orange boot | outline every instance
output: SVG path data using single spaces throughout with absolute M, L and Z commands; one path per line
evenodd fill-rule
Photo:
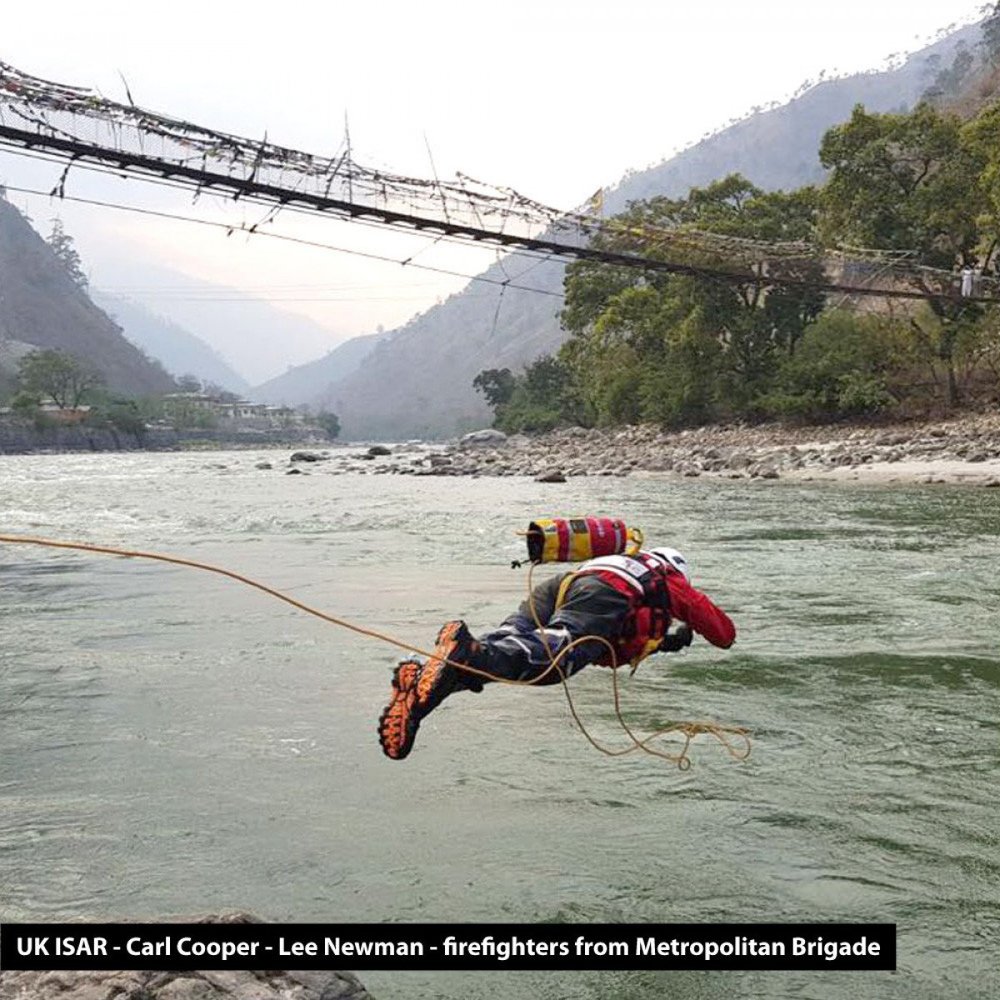
M 391 759 L 400 760 L 406 757 L 412 748 L 422 715 L 417 705 L 417 685 L 422 666 L 417 660 L 403 660 L 393 671 L 391 697 L 379 720 L 378 727 L 379 741 L 385 755 Z
M 474 666 L 483 648 L 472 635 L 463 621 L 455 620 L 445 624 L 439 632 L 434 653 L 421 670 L 416 684 L 418 704 L 422 715 L 426 715 L 440 704 L 448 695 L 461 688 L 482 689 L 473 674 L 466 674 L 446 661 Z
M 386 756 L 395 760 L 404 759 L 412 749 L 420 722 L 450 694 L 459 689 L 482 691 L 482 683 L 473 675 L 463 676 L 463 671 L 445 661 L 473 665 L 479 659 L 483 648 L 473 637 L 462 620 L 445 623 L 439 633 L 433 656 L 423 665 L 412 659 L 402 661 L 393 672 L 391 697 L 379 720 L 378 730 L 380 744 Z

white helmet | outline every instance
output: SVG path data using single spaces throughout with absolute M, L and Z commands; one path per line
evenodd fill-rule
M 672 568 L 681 572 L 689 583 L 691 582 L 691 577 L 689 565 L 686 559 L 678 550 L 668 547 L 657 547 L 649 550 L 649 553 Z

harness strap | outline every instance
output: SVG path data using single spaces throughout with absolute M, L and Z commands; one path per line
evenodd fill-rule
M 553 610 L 557 610 L 565 604 L 570 586 L 578 577 L 603 572 L 608 572 L 627 583 L 642 595 L 639 599 L 638 606 L 648 608 L 651 616 L 650 627 L 652 635 L 645 640 L 643 648 L 629 660 L 633 672 L 643 660 L 659 649 L 665 636 L 670 618 L 669 591 L 664 576 L 649 566 L 639 578 L 616 564 L 615 557 L 593 561 L 588 567 L 566 574 L 560 582 Z M 627 620 L 627 626 L 634 630 L 637 606 L 635 604 Z M 633 591 L 633 600 L 637 595 Z
M 565 603 L 567 594 L 570 586 L 575 579 L 580 575 L 579 572 L 570 572 L 565 575 L 559 586 L 554 606 L 554 610 L 560 609 Z

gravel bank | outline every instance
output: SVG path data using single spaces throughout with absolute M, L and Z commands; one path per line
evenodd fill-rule
M 935 421 L 868 427 L 837 425 L 792 428 L 778 425 L 726 426 L 667 432 L 645 425 L 612 430 L 570 428 L 535 437 L 505 437 L 494 431 L 478 432 L 446 445 L 409 444 L 293 454 L 288 472 L 358 473 L 379 475 L 450 476 L 529 476 L 543 481 L 562 482 L 577 477 L 618 477 L 647 474 L 662 474 L 681 478 L 712 477 L 739 479 L 853 480 L 888 483 L 959 483 L 982 486 L 1000 486 L 1000 411 Z

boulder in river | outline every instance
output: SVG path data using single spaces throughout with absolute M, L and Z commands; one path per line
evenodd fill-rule
M 490 428 L 486 428 L 465 434 L 460 440 L 460 444 L 464 446 L 471 446 L 494 445 L 503 443 L 507 441 L 507 435 L 500 431 Z

